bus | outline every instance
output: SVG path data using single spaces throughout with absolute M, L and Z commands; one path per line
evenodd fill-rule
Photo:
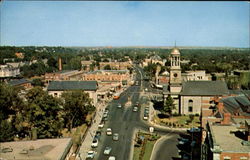
M 115 95 L 114 93 L 113 99 L 116 100 L 120 98 L 120 96 L 117 92 Z

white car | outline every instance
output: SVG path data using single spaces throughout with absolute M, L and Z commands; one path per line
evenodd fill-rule
M 119 134 L 118 133 L 114 133 L 113 136 L 113 140 L 118 141 L 119 138 Z
M 133 107 L 133 111 L 136 112 L 138 111 L 138 107 Z
M 99 123 L 98 128 L 103 128 L 104 126 L 104 121 L 103 121 Z
M 98 139 L 96 138 L 94 138 L 91 145 L 92 148 L 96 148 L 98 145 Z
M 108 135 L 112 135 L 112 129 L 111 128 L 107 128 L 106 133 Z
M 86 159 L 93 159 L 96 153 L 95 151 L 89 151 L 88 150 Z
M 108 160 L 116 160 L 115 156 L 110 156 Z
M 148 120 L 148 116 L 144 115 L 143 119 L 146 120 Z
M 105 155 L 109 155 L 112 149 L 111 147 L 105 147 L 104 154 Z

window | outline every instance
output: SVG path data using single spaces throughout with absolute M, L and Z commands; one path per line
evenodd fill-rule
M 188 112 L 193 112 L 193 107 L 191 106 L 188 107 Z
M 193 112 L 193 100 L 190 99 L 188 102 L 188 112 Z
M 57 98 L 58 93 L 54 93 L 54 97 L 55 95 Z

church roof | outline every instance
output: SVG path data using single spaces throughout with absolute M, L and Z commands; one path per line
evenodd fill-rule
M 207 96 L 224 95 L 228 95 L 229 93 L 226 83 L 222 81 L 188 81 L 183 83 L 183 87 L 182 90 L 181 95 L 200 96 Z

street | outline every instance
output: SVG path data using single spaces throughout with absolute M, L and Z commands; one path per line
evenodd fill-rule
M 142 120 L 140 116 L 141 109 L 140 106 L 137 112 L 132 111 L 133 106 L 137 101 L 140 104 L 145 103 L 150 99 L 146 98 L 140 98 L 141 89 L 145 84 L 147 88 L 150 88 L 148 83 L 141 83 L 141 75 L 137 74 L 136 80 L 139 81 L 139 85 L 135 85 L 130 87 L 121 94 L 119 100 L 112 100 L 109 104 L 108 108 L 109 108 L 108 120 L 102 129 L 101 128 L 102 134 L 98 146 L 96 149 L 97 154 L 95 159 L 100 160 L 106 160 L 110 156 L 114 156 L 120 160 L 127 160 L 132 159 L 133 137 L 135 129 L 140 130 L 148 131 L 150 125 L 146 121 Z M 162 135 L 175 135 L 176 137 L 176 132 L 171 131 L 171 129 L 160 128 L 154 126 L 155 130 L 155 133 Z M 113 133 L 119 133 L 119 140 L 117 141 L 112 140 L 112 136 L 106 136 L 106 128 L 111 128 Z M 111 152 L 109 156 L 103 154 L 105 147 L 110 147 L 112 148 Z M 129 98 L 131 98 L 132 106 L 125 106 L 125 104 Z M 160 146 L 162 147 L 170 146 L 166 143 L 164 143 Z M 118 108 L 116 104 L 122 104 L 122 108 Z M 161 152 L 163 158 L 166 152 Z M 175 144 L 172 143 L 170 147 Z M 161 160 L 160 158 L 156 160 Z

